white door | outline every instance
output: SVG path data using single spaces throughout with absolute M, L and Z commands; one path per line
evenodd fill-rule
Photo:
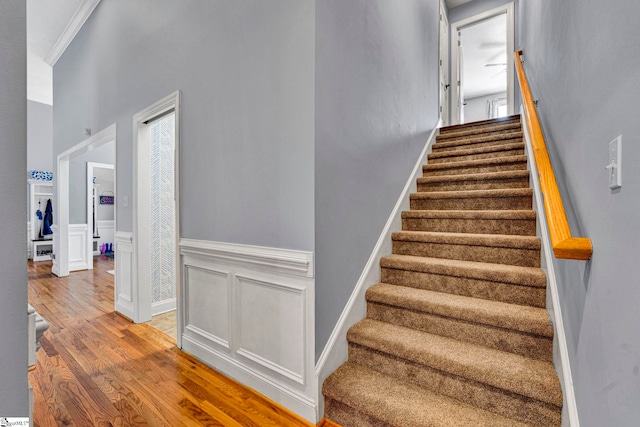
M 458 31 L 458 45 L 457 49 L 458 53 L 457 70 L 457 109 L 458 115 L 457 120 L 460 124 L 464 123 L 464 63 L 463 48 L 462 43 L 460 39 L 461 34 Z
M 442 121 L 442 126 L 447 126 L 449 123 L 449 61 L 449 26 L 447 16 L 443 6 L 441 3 L 440 14 L 440 47 L 439 51 L 440 55 L 439 66 L 440 96 L 440 117 Z

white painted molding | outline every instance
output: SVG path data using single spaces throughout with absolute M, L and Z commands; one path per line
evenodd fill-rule
M 192 354 L 214 368 L 267 396 L 313 423 L 318 422 L 317 399 L 318 386 L 314 368 L 315 322 L 315 297 L 312 264 L 313 254 L 308 252 L 188 239 L 182 239 L 180 243 L 180 274 L 178 295 L 182 296 L 178 306 L 178 333 L 183 351 Z
M 100 0 L 83 0 L 60 36 L 50 51 L 44 59 L 44 62 L 53 67 L 73 40 L 82 27 L 100 2 Z
M 59 249 L 59 231 L 57 225 L 53 224 L 51 227 L 53 234 L 53 243 L 52 266 L 52 273 L 57 276 L 60 277 L 58 253 Z
M 269 248 L 247 245 L 189 239 L 182 239 L 180 245 L 181 252 L 187 254 L 204 254 L 220 261 L 244 265 L 248 264 L 255 268 L 266 271 L 286 273 L 292 275 L 314 278 L 313 252 L 309 252 L 275 248 Z
M 69 224 L 69 236 L 68 240 L 69 244 L 69 271 L 89 270 L 89 262 L 93 262 L 93 256 L 90 257 L 86 250 L 88 244 L 87 239 L 87 224 Z
M 114 295 L 114 310 L 135 321 L 135 316 L 133 304 L 133 281 L 135 278 L 135 265 L 133 262 L 133 233 L 129 232 L 116 231 L 115 236 L 115 246 L 114 250 L 115 254 Z
M 151 307 L 152 316 L 154 316 L 168 312 L 176 309 L 177 300 L 178 299 L 174 298 L 169 300 L 163 301 L 156 303 L 152 303 L 152 309 Z
M 31 236 L 31 224 L 33 224 L 29 221 L 27 221 L 27 255 L 28 259 L 32 259 L 33 257 L 33 252 L 32 250 L 33 248 Z
M 417 191 L 417 178 L 422 177 L 422 166 L 427 163 L 428 157 L 435 139 L 436 132 L 442 124 L 440 118 L 436 123 L 407 181 L 401 194 L 384 227 L 364 269 L 338 321 L 331 334 L 327 343 L 320 356 L 315 368 L 318 384 L 319 410 L 321 415 L 324 411 L 324 401 L 321 391 L 322 382 L 336 369 L 347 360 L 348 347 L 346 339 L 346 333 L 349 328 L 366 316 L 366 305 L 364 295 L 367 289 L 380 281 L 380 259 L 391 254 L 392 245 L 391 232 L 402 229 L 402 212 L 410 209 L 410 194 Z
M 531 155 L 533 150 L 529 133 L 526 126 L 522 125 L 530 175 L 530 182 L 534 191 L 534 199 L 538 222 L 538 233 L 542 243 L 542 267 L 547 276 L 547 288 L 550 292 L 552 306 L 552 310 L 547 306 L 554 328 L 554 346 L 558 351 L 554 351 L 554 365 L 559 372 L 559 376 L 564 394 L 563 418 L 562 422 L 563 426 L 579 427 L 580 425 L 573 383 L 568 350 L 562 315 L 562 310 L 559 298 L 558 287 L 554 268 L 552 247 L 550 242 L 548 225 L 535 160 L 535 156 Z M 521 105 L 522 124 L 526 121 L 524 109 Z M 568 417 L 568 423 L 565 415 L 565 410 Z M 556 355 L 560 360 L 556 361 Z

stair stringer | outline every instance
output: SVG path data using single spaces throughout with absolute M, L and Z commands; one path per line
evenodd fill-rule
M 550 240 L 547 220 L 543 203 L 543 196 L 541 190 L 530 136 L 526 124 L 526 112 L 521 105 L 523 136 L 525 143 L 525 154 L 527 158 L 527 165 L 530 175 L 530 185 L 533 190 L 533 208 L 536 212 L 537 224 L 537 234 L 542 243 L 541 254 L 541 267 L 547 277 L 547 310 L 554 329 L 553 352 L 553 364 L 557 372 L 561 387 L 563 392 L 564 402 L 562 410 L 562 427 L 579 427 L 580 425 L 571 371 L 566 337 L 563 324 L 562 313 L 553 261 L 553 251 Z
M 432 150 L 436 135 L 442 123 L 440 118 L 434 126 L 394 208 L 391 213 L 363 270 L 350 297 L 347 302 L 315 366 L 315 373 L 318 380 L 318 419 L 321 419 L 324 413 L 324 396 L 322 392 L 322 385 L 326 378 L 346 361 L 348 356 L 347 330 L 366 317 L 366 309 L 365 292 L 372 286 L 380 281 L 380 259 L 392 255 L 392 241 L 391 236 L 393 232 L 402 229 L 402 212 L 410 210 L 410 194 L 417 192 L 417 179 L 423 176 L 422 167 L 428 163 L 428 155 Z

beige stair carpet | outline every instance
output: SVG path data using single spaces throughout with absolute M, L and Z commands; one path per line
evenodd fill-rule
M 563 399 L 557 375 L 552 364 L 553 331 L 546 309 L 546 277 L 540 266 L 540 241 L 536 236 L 536 216 L 532 208 L 532 199 L 519 115 L 506 118 L 442 128 L 417 184 L 418 191 L 410 196 L 410 210 L 402 213 L 402 229 L 392 233 L 392 255 L 380 260 L 381 282 L 366 291 L 367 317 L 348 330 L 349 360 L 326 379 L 323 385 L 326 418 L 347 427 L 478 426 L 560 426 Z

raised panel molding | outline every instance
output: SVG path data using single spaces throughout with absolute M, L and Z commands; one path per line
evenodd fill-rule
M 133 261 L 133 233 L 129 232 L 116 231 L 115 236 L 115 299 L 114 303 L 116 311 L 133 320 L 135 316 L 133 301 L 134 266 Z
M 194 355 L 216 369 L 255 389 L 313 423 L 318 421 L 318 387 L 314 367 L 314 343 L 315 337 L 313 253 L 307 252 L 187 239 L 180 239 L 180 295 L 185 296 L 180 303 L 178 333 L 183 350 Z
M 87 224 L 69 224 L 69 271 L 85 270 L 89 268 L 89 260 L 87 257 Z

